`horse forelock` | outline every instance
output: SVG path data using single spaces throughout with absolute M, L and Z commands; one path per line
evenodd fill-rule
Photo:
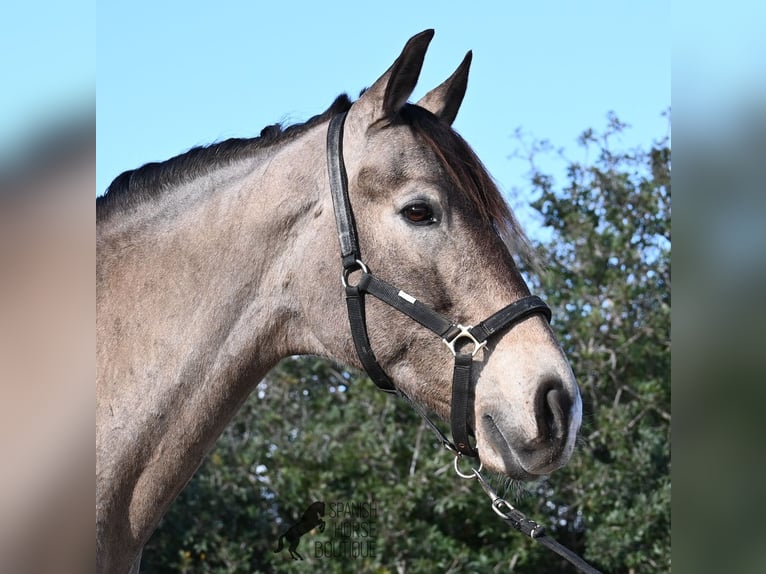
M 463 194 L 479 215 L 485 227 L 494 229 L 508 247 L 511 252 L 519 256 L 528 265 L 533 268 L 539 267 L 539 261 L 525 234 L 489 172 L 466 141 L 449 125 L 424 108 L 408 104 L 400 112 L 401 119 L 413 129 L 415 134 L 422 139 L 436 156 L 454 186 Z

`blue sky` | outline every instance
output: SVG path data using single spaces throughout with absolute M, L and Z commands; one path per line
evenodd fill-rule
M 73 113 L 79 115 L 93 109 L 96 89 L 95 43 L 96 14 L 92 3 L 86 5 L 78 0 L 63 2 L 32 0 L 26 2 L 5 2 L 0 9 L 0 107 L 0 165 L 13 160 L 19 153 L 23 154 L 29 136 L 64 120 Z
M 586 127 L 603 128 L 607 112 L 613 110 L 632 127 L 627 144 L 646 144 L 667 132 L 669 122 L 661 115 L 670 105 L 670 3 L 666 1 L 618 2 L 599 1 L 557 2 L 420 2 L 392 0 L 383 3 L 225 1 L 213 3 L 133 1 L 129 3 L 98 1 L 97 193 L 102 193 L 117 174 L 150 161 L 161 161 L 195 146 L 227 138 L 256 136 L 266 124 L 300 122 L 324 110 L 341 91 L 355 96 L 388 68 L 410 36 L 428 27 L 436 30 L 413 100 L 448 76 L 470 48 L 474 54 L 468 91 L 455 126 L 476 151 L 505 192 L 523 183 L 526 164 L 508 157 L 516 147 L 512 134 L 516 128 L 576 152 L 575 139 Z

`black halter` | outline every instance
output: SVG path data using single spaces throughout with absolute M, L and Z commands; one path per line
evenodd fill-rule
M 587 574 L 601 574 L 577 555 L 547 535 L 544 527 L 531 520 L 496 493 L 481 474 L 481 465 L 466 475 L 457 466 L 461 456 L 479 457 L 477 450 L 471 446 L 468 437 L 473 434 L 468 422 L 474 389 L 471 384 L 473 358 L 489 339 L 531 315 L 542 314 L 550 322 L 551 310 L 538 296 L 527 296 L 505 307 L 474 327 L 465 327 L 452 321 L 420 302 L 411 295 L 374 276 L 363 262 L 360 251 L 348 191 L 347 177 L 343 161 L 342 141 L 345 113 L 333 117 L 328 128 L 327 155 L 330 183 L 343 264 L 342 281 L 345 291 L 352 336 L 357 353 L 367 373 L 382 391 L 401 395 L 421 415 L 447 448 L 456 453 L 455 470 L 460 477 L 470 479 L 475 478 L 492 501 L 492 508 L 507 524 L 536 540 L 561 556 Z M 454 445 L 429 418 L 422 407 L 397 388 L 377 361 L 368 337 L 365 310 L 365 294 L 370 294 L 401 312 L 442 338 L 455 358 L 452 389 L 451 412 L 451 427 Z M 356 284 L 349 284 L 350 274 L 359 272 L 360 276 Z
M 381 390 L 401 395 L 422 415 L 448 448 L 463 455 L 477 457 L 478 453 L 469 441 L 469 436 L 474 434 L 469 424 L 470 409 L 473 402 L 472 370 L 473 358 L 489 339 L 531 315 L 542 314 L 550 322 L 551 310 L 538 296 L 526 296 L 507 306 L 475 326 L 464 326 L 450 320 L 419 301 L 413 296 L 395 287 L 372 274 L 362 260 L 351 206 L 348 194 L 348 186 L 342 151 L 343 127 L 346 113 L 333 116 L 328 129 L 327 154 L 330 185 L 341 250 L 343 268 L 342 281 L 344 287 L 352 336 L 357 353 L 367 373 Z M 403 313 L 441 338 L 454 356 L 454 362 L 451 405 L 451 428 L 454 444 L 434 425 L 419 406 L 396 387 L 377 361 L 368 337 L 365 310 L 365 297 L 368 293 Z M 354 271 L 361 274 L 356 284 L 349 284 L 349 277 Z

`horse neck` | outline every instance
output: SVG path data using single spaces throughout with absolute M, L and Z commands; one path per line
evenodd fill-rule
M 143 353 L 133 353 L 143 365 L 153 358 L 152 348 L 163 351 L 159 367 L 170 373 L 181 373 L 179 361 L 222 350 L 220 346 L 235 344 L 237 327 L 246 327 L 247 337 L 259 350 L 257 359 L 265 361 L 283 352 L 274 346 L 285 339 L 279 331 L 286 323 L 275 319 L 289 312 L 292 302 L 283 280 L 289 272 L 290 239 L 300 233 L 309 232 L 311 206 L 316 200 L 309 191 L 317 189 L 317 185 L 305 185 L 306 178 L 317 170 L 306 169 L 307 174 L 298 174 L 294 166 L 306 167 L 305 158 L 295 159 L 290 150 L 268 151 L 251 165 L 244 162 L 224 168 L 161 194 L 160 198 L 140 206 L 127 219 L 100 225 L 98 241 L 98 280 L 99 302 L 119 329 L 119 333 L 103 332 L 105 341 L 118 334 L 121 341 L 143 346 Z M 294 189 L 296 180 L 300 180 L 302 189 Z M 158 378 L 156 368 L 151 378 Z
M 322 212 L 324 183 L 324 133 L 316 128 L 287 144 L 263 151 L 262 156 L 224 168 L 161 194 L 123 218 L 100 223 L 97 235 L 97 334 L 98 338 L 97 439 L 99 486 L 109 490 L 97 494 L 105 522 L 111 515 L 128 517 L 132 539 L 144 540 L 257 381 L 282 357 L 300 349 L 300 320 L 303 294 L 294 292 L 300 282 L 292 281 L 302 260 L 295 252 L 307 243 L 316 240 L 317 211 Z

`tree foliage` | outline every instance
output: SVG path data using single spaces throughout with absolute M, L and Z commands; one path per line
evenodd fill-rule
M 564 529 L 559 535 L 585 551 L 585 555 L 607 571 L 652 572 L 670 571 L 670 189 L 671 153 L 667 140 L 652 145 L 649 150 L 615 150 L 613 144 L 627 128 L 612 114 L 602 135 L 586 130 L 578 140 L 589 156 L 596 155 L 592 164 L 569 162 L 566 185 L 559 189 L 551 176 L 534 171 L 531 179 L 537 200 L 533 203 L 554 235 L 551 242 L 539 248 L 547 268 L 538 285 L 554 308 L 555 326 L 579 380 L 585 407 L 585 420 L 578 454 L 567 468 L 552 476 L 550 491 Z
M 452 459 L 408 405 L 380 392 L 363 376 L 314 357 L 286 359 L 258 386 L 176 502 L 145 549 L 142 572 L 372 572 L 381 573 L 454 572 L 574 572 L 569 565 L 496 519 L 478 485 L 454 476 Z M 648 151 L 612 149 L 625 127 L 612 115 L 603 134 L 587 130 L 579 140 L 584 149 L 596 153 L 593 162 L 569 162 L 564 186 L 557 186 L 553 177 L 533 169 L 529 182 L 535 206 L 553 237 L 538 247 L 546 269 L 530 281 L 554 309 L 554 327 L 579 379 L 584 401 L 584 422 L 579 447 L 570 465 L 540 483 L 522 486 L 495 479 L 494 486 L 565 544 L 608 572 L 665 572 L 670 570 L 670 149 L 666 141 L 652 144 Z M 292 561 L 287 550 L 274 553 L 279 537 L 316 500 L 327 504 L 326 529 L 304 534 L 298 549 L 306 560 Z M 329 515 L 330 504 L 371 503 L 375 516 L 350 518 Z M 358 556 L 339 543 L 344 539 L 360 543 Z M 334 542 L 337 555 L 328 555 Z

